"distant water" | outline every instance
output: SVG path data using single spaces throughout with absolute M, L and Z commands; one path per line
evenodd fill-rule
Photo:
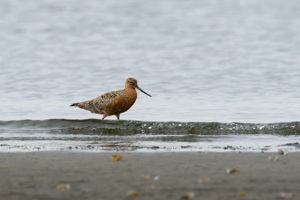
M 300 2 L 296 0 L 285 1 L 279 0 L 208 1 L 200 0 L 167 0 L 163 1 L 117 0 L 90 1 L 51 0 L 37 1 L 1 0 L 0 5 L 0 47 L 1 51 L 0 62 L 0 99 L 1 111 L 0 120 L 41 119 L 63 118 L 74 119 L 102 118 L 83 110 L 68 107 L 71 103 L 93 98 L 105 92 L 123 88 L 125 79 L 132 76 L 138 79 L 140 87 L 153 96 L 152 98 L 140 93 L 136 104 L 127 112 L 121 115 L 121 119 L 146 121 L 245 122 L 281 122 L 300 121 L 300 111 Z
M 86 1 L 72 0 L 46 0 L 40 1 L 0 0 L 0 70 L 0 151 L 71 150 L 81 150 L 102 151 L 106 149 L 115 150 L 154 151 L 152 150 L 197 151 L 243 150 L 250 151 L 275 151 L 279 148 L 284 148 L 288 151 L 299 151 L 300 89 L 300 2 L 296 0 L 283 1 L 279 0 L 227 0 L 223 1 L 211 0 L 155 0 L 151 1 L 141 0 L 92 0 Z M 134 77 L 138 79 L 140 87 L 153 96 L 152 98 L 140 93 L 137 101 L 128 112 L 121 114 L 122 121 L 116 121 L 115 116 L 109 117 L 102 123 L 101 116 L 73 107 L 68 106 L 72 103 L 90 99 L 112 90 L 122 89 L 127 77 Z

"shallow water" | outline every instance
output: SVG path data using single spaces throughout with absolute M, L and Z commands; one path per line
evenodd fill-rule
M 136 151 L 274 151 L 278 148 L 287 148 L 287 151 L 299 151 L 299 133 L 300 105 L 300 33 L 300 3 L 296 0 L 285 1 L 277 0 L 210 1 L 198 0 L 167 0 L 163 1 L 117 0 L 90 1 L 51 0 L 37 1 L 1 0 L 0 5 L 0 47 L 1 51 L 0 62 L 0 151 L 74 150 L 87 151 L 125 150 Z M 134 77 L 138 79 L 140 87 L 153 96 L 152 98 L 140 93 L 137 101 L 133 107 L 121 116 L 124 121 L 115 121 L 114 115 L 104 122 L 89 119 L 102 117 L 68 105 L 72 103 L 93 98 L 105 92 L 123 88 L 126 77 Z
M 34 136 L 27 136 L 20 138 L 14 138 L 10 136 L 10 140 L 5 140 L 5 135 L 2 139 L 0 146 L 0 152 L 19 152 L 42 151 L 68 151 L 91 152 L 159 152 L 276 152 L 281 149 L 286 153 L 300 151 L 300 136 L 284 136 L 286 137 L 270 135 L 242 136 L 233 135 L 219 136 L 201 136 L 173 135 L 149 135 L 121 136 L 98 136 L 88 137 L 85 135 L 58 135 L 50 137 L 45 137 L 45 135 L 40 135 L 38 134 Z
M 13 121 L 0 121 L 0 151 L 73 151 L 96 152 L 112 151 L 149 152 L 184 152 L 188 151 L 221 152 L 235 151 L 268 152 L 274 152 L 279 149 L 283 149 L 285 153 L 296 151 L 300 151 L 300 122 L 288 123 L 264 124 L 221 123 L 161 122 L 130 121 L 88 120 L 67 120 L 51 119 L 53 120 L 35 121 L 31 120 Z

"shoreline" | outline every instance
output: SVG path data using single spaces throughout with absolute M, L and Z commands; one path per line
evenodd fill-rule
M 300 195 L 299 187 L 300 181 L 299 165 L 300 153 L 296 152 L 280 155 L 276 153 L 224 152 L 220 153 L 208 152 L 178 152 L 156 153 L 122 152 L 103 152 L 99 153 L 69 152 L 0 152 L 0 159 L 1 199 L 150 199 L 252 199 L 297 199 Z M 112 155 L 122 155 L 123 159 L 119 161 L 112 161 Z

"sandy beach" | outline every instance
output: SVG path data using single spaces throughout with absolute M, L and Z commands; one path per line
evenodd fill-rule
M 285 155 L 280 155 L 276 153 L 240 153 L 236 152 L 228 153 L 134 153 L 123 152 L 111 153 L 46 152 L 31 152 L 29 153 L 0 153 L 0 191 L 1 199 L 85 199 L 162 199 L 166 200 L 181 199 L 270 199 L 299 199 L 300 195 L 299 187 L 300 183 L 300 153 L 289 153 Z M 123 160 L 117 161 L 112 160 L 112 155 L 123 155 Z

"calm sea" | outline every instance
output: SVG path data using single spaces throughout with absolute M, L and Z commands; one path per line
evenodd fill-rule
M 91 0 L 87 1 L 75 0 L 45 0 L 41 1 L 29 0 L 0 0 L 0 70 L 0 121 L 67 119 L 85 119 L 102 117 L 84 110 L 68 107 L 72 103 L 90 99 L 112 90 L 122 89 L 127 77 L 135 77 L 142 89 L 153 96 L 152 99 L 140 92 L 137 102 L 128 112 L 121 114 L 122 120 L 131 120 L 165 122 L 169 121 L 186 122 L 220 122 L 267 123 L 300 121 L 300 2 L 296 0 L 283 1 L 279 0 L 227 0 L 223 1 L 211 0 L 149 0 Z M 115 120 L 115 116 L 111 116 L 107 120 Z

